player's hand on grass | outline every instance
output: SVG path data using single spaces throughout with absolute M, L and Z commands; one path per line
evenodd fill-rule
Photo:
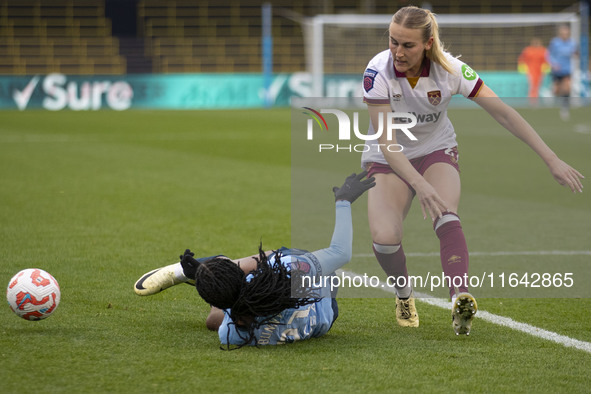
M 583 187 L 581 179 L 585 178 L 581 173 L 560 159 L 556 158 L 556 159 L 548 164 L 549 169 L 555 180 L 561 185 L 569 187 L 575 194 L 577 191 L 582 192 Z
M 425 181 L 414 187 L 416 193 L 416 197 L 420 202 L 424 220 L 429 214 L 433 222 L 436 218 L 440 218 L 448 209 L 445 203 L 431 184 Z
M 366 179 L 362 179 L 367 176 L 367 170 L 357 174 L 354 173 L 347 177 L 344 183 L 340 188 L 335 186 L 333 190 L 335 197 L 335 201 L 342 200 L 348 201 L 352 203 L 367 190 L 375 186 L 375 178 L 371 177 Z
M 183 255 L 179 255 L 181 265 L 183 269 L 183 272 L 186 277 L 190 279 L 195 279 L 196 271 L 199 265 L 199 262 L 193 258 L 195 254 L 188 249 L 186 249 Z

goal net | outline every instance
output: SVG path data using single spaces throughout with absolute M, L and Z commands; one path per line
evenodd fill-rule
M 558 24 L 568 24 L 571 28 L 571 34 L 577 43 L 581 43 L 581 19 L 578 13 L 541 13 L 537 14 L 458 14 L 438 15 L 437 19 L 440 29 L 440 37 L 446 50 L 455 56 L 461 56 L 462 60 L 480 73 L 498 74 L 498 78 L 505 78 L 507 84 L 512 84 L 517 76 L 517 60 L 523 48 L 529 45 L 532 38 L 540 38 L 545 47 L 556 34 Z M 361 75 L 370 59 L 376 54 L 388 48 L 388 28 L 392 15 L 318 15 L 308 19 L 304 37 L 308 70 L 312 75 L 312 84 L 315 97 L 322 97 L 329 94 L 325 89 L 325 75 L 355 74 Z M 573 59 L 573 95 L 581 95 L 581 73 L 580 62 Z

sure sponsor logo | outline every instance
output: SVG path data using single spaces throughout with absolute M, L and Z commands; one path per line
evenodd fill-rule
M 93 81 L 68 81 L 67 75 L 59 74 L 49 74 L 41 80 L 41 76 L 34 76 L 23 89 L 14 89 L 12 96 L 15 103 L 20 110 L 25 110 L 28 106 L 31 99 L 40 86 L 42 97 L 42 107 L 48 110 L 56 111 L 68 108 L 74 110 L 98 110 L 105 107 L 115 110 L 125 110 L 131 107 L 133 96 L 133 89 L 126 81 L 97 80 Z

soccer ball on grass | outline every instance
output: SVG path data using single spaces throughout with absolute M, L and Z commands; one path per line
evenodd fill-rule
M 59 304 L 61 295 L 59 285 L 53 276 L 43 270 L 35 268 L 29 268 L 18 272 L 9 282 L 7 289 L 7 301 L 12 311 L 21 318 L 34 321 L 44 319 L 50 316 L 56 309 Z

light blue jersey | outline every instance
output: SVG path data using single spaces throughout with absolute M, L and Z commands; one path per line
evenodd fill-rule
M 557 76 L 563 76 L 570 75 L 572 71 L 571 66 L 571 59 L 577 50 L 576 42 L 572 39 L 563 40 L 559 37 L 555 37 L 550 42 L 548 49 L 548 60 L 552 68 L 552 73 Z
M 270 323 L 266 324 L 255 330 L 255 335 L 258 345 L 277 345 L 322 336 L 328 332 L 337 315 L 336 301 L 332 298 L 328 288 L 321 288 L 320 292 L 321 300 L 315 303 L 296 308 L 286 309 L 272 319 Z M 281 249 L 285 254 L 280 260 L 283 265 L 289 269 L 296 266 L 308 276 L 316 276 L 329 275 L 349 261 L 352 253 L 352 229 L 350 203 L 346 201 L 337 201 L 336 206 L 336 213 L 335 228 L 330 247 L 314 252 L 290 249 Z M 229 310 L 226 309 L 223 321 L 218 330 L 218 334 L 222 344 L 240 345 L 244 344 L 247 335 L 246 331 L 238 329 L 230 317 Z M 275 263 L 275 258 L 273 254 L 269 258 L 270 263 Z M 265 319 L 258 318 L 258 322 Z M 255 345 L 252 341 L 249 345 Z
M 271 320 L 270 324 L 266 324 L 255 330 L 255 336 L 259 345 L 276 345 L 322 336 L 328 332 L 333 322 L 335 315 L 332 305 L 332 298 L 323 298 L 318 302 L 303 306 L 296 309 L 292 308 L 285 310 Z M 225 345 L 229 343 L 235 345 L 243 344 L 247 331 L 240 330 L 233 324 L 228 311 L 225 311 L 224 319 L 218 331 L 220 341 Z M 285 256 L 281 258 L 281 263 L 289 269 L 296 260 L 300 266 L 304 265 L 310 267 L 309 275 L 316 275 L 317 266 L 314 262 L 315 258 L 311 253 L 298 256 Z M 269 262 L 273 262 L 275 258 L 271 258 Z M 258 321 L 264 320 L 258 317 Z

